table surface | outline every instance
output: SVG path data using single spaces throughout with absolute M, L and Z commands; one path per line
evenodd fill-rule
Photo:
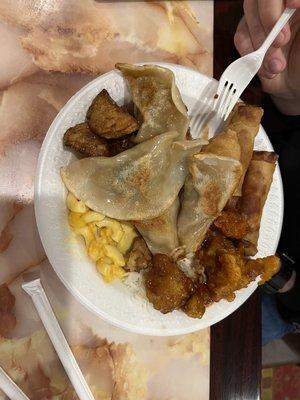
M 237 400 L 244 399 L 251 400 L 258 399 L 260 395 L 261 363 L 261 302 L 260 293 L 258 290 L 233 314 L 211 328 L 211 352 L 210 375 L 210 400 Z M 215 0 L 214 23 L 214 77 L 218 79 L 224 70 L 238 55 L 234 48 L 233 41 L 234 32 L 242 13 L 242 0 Z M 260 104 L 261 94 L 258 80 L 255 80 L 242 98 L 251 103 Z

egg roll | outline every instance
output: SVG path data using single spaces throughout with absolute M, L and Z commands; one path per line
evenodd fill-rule
M 238 103 L 234 108 L 227 121 L 227 128 L 236 132 L 240 146 L 240 161 L 242 165 L 242 170 L 243 172 L 240 180 L 234 193 L 234 196 L 241 196 L 242 192 L 242 187 L 245 175 L 249 165 L 253 153 L 254 141 L 259 129 L 261 119 L 263 115 L 263 110 L 259 107 L 246 104 L 242 103 Z
M 272 181 L 276 163 L 278 157 L 274 152 L 258 151 L 254 151 L 247 171 L 245 177 L 242 188 L 242 194 L 237 204 L 237 208 L 240 213 L 245 216 L 249 226 L 249 230 L 243 239 L 244 246 L 246 255 L 251 256 L 255 255 L 257 252 L 257 246 L 259 234 L 260 224 L 264 206 L 267 198 Z

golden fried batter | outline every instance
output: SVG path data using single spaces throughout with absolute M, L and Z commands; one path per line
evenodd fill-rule
M 182 310 L 189 316 L 195 318 L 201 318 L 205 312 L 206 307 L 212 302 L 211 295 L 208 286 L 205 284 L 199 284 L 196 289 L 196 292 L 194 293 L 183 307 Z
M 231 241 L 227 239 L 221 234 L 217 232 L 209 232 L 206 239 L 199 250 L 196 253 L 196 257 L 200 264 L 204 267 L 206 272 L 209 270 L 213 273 L 215 269 L 216 263 L 216 256 L 219 252 L 223 252 L 225 251 L 231 253 L 235 253 L 236 249 L 234 245 Z
M 243 260 L 239 254 L 221 252 L 216 255 L 216 265 L 215 269 L 212 274 L 208 269 L 207 276 L 207 282 L 213 301 L 218 301 L 224 299 L 230 301 L 234 300 L 235 296 L 234 291 L 238 289 L 241 282 L 242 276 L 242 272 Z
M 250 281 L 254 280 L 259 274 L 261 278 L 259 283 L 260 285 L 264 283 L 270 279 L 279 271 L 280 267 L 280 259 L 275 256 L 270 256 L 254 260 L 250 259 L 246 261 L 244 270 L 244 274 L 249 277 Z
M 64 145 L 73 149 L 85 156 L 89 156 L 93 157 L 100 156 L 108 156 L 109 152 L 106 140 L 99 137 L 90 131 L 87 123 L 80 123 L 75 126 L 70 128 L 66 131 L 64 135 L 63 140 Z
M 250 228 L 247 222 L 246 218 L 237 211 L 233 209 L 226 209 L 228 210 L 223 210 L 219 216 L 214 222 L 215 227 L 226 237 L 236 239 L 242 239 L 248 232 Z
M 128 254 L 128 258 L 124 267 L 124 269 L 125 269 L 131 272 L 133 271 L 137 271 L 138 272 L 142 270 L 152 266 L 152 255 L 148 248 L 146 243 L 144 239 L 141 237 L 137 237 L 134 241 L 132 248 Z
M 261 280 L 260 284 L 271 278 L 280 269 L 280 260 L 275 256 L 271 256 L 254 260 L 245 259 L 243 245 L 241 241 L 235 246 L 233 242 L 226 238 L 218 232 L 210 232 L 202 247 L 197 251 L 196 256 L 200 264 L 204 267 L 207 279 L 207 285 L 212 301 L 218 301 L 224 298 L 231 302 L 235 297 L 235 291 L 245 287 L 259 276 Z M 196 307 L 195 313 L 197 313 L 197 304 L 194 299 L 194 303 L 190 303 L 189 308 Z M 190 315 L 193 313 L 189 310 Z
M 167 313 L 183 306 L 192 294 L 194 290 L 194 285 L 191 279 L 185 275 L 171 259 L 166 255 L 157 253 L 153 258 L 153 267 L 145 273 L 145 279 L 146 293 L 149 300 L 153 305 L 155 309 L 159 310 L 163 313 Z
M 86 118 L 90 129 L 96 134 L 107 139 L 115 139 L 135 132 L 139 127 L 136 119 L 125 110 L 117 105 L 111 98 L 107 91 L 104 88 L 95 98 L 88 110 Z

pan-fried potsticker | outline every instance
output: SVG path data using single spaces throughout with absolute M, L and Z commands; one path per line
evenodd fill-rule
M 133 102 L 137 108 L 141 117 L 141 125 L 134 142 L 139 143 L 168 131 L 176 130 L 179 134 L 180 139 L 185 139 L 189 124 L 186 106 L 183 102 L 179 91 L 175 83 L 175 78 L 173 72 L 168 69 L 154 65 L 137 66 L 128 64 L 118 63 L 115 67 L 120 70 L 122 74 L 129 84 Z
M 143 237 L 147 243 L 150 250 L 152 254 L 161 253 L 169 255 L 172 251 L 178 247 L 177 222 L 178 212 L 180 205 L 179 199 L 177 197 L 170 207 L 169 207 L 161 214 L 157 217 L 152 219 L 139 221 L 135 221 L 134 224 L 136 228 L 140 233 Z

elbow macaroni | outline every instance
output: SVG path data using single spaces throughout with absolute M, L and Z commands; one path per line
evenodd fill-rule
M 88 255 L 96 264 L 97 269 L 102 275 L 104 280 L 109 283 L 116 279 L 120 279 L 124 277 L 126 273 L 124 269 L 125 263 L 124 256 L 130 248 L 137 234 L 133 226 L 127 222 L 121 222 L 105 216 L 100 213 L 90 210 L 82 201 L 78 200 L 70 191 L 67 196 L 67 206 L 69 210 L 68 220 L 71 227 L 75 233 L 83 237 L 84 239 Z

